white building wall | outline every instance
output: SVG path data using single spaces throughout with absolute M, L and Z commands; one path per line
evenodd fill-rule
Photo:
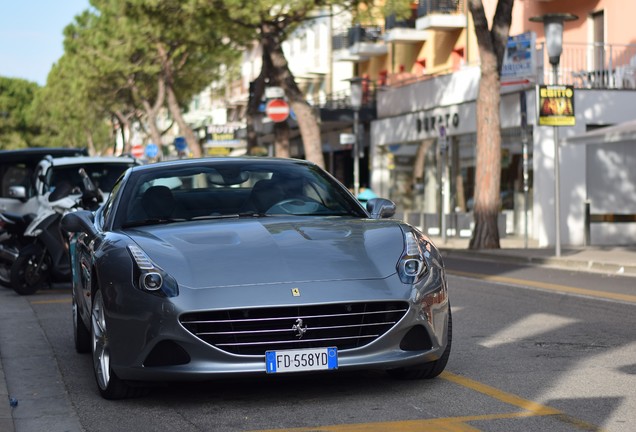
M 559 128 L 561 147 L 560 161 L 561 183 L 560 193 L 561 201 L 561 243 L 568 245 L 584 245 L 584 203 L 589 194 L 588 186 L 592 183 L 592 176 L 599 176 L 588 171 L 589 163 L 588 158 L 589 152 L 584 145 L 568 144 L 563 145 L 563 138 L 584 133 L 588 125 L 612 125 L 635 119 L 636 115 L 633 109 L 636 103 L 636 91 L 600 90 L 577 90 L 575 96 L 576 126 Z M 604 231 L 607 236 L 595 235 L 598 244 L 616 244 L 628 242 L 636 242 L 636 227 L 625 224 L 602 227 L 593 225 L 593 229 L 601 235 Z M 603 211 L 609 213 L 631 213 L 636 204 L 623 201 L 612 209 Z M 539 240 L 541 244 L 553 244 L 553 224 L 544 224 L 548 230 Z M 616 195 L 620 196 L 623 185 L 617 183 L 610 187 L 604 188 L 605 196 Z M 551 137 L 544 139 L 545 156 L 554 162 L 553 144 L 551 149 L 545 148 L 550 146 Z M 624 158 L 634 158 L 636 153 L 636 146 L 631 146 L 629 152 L 624 153 Z M 548 206 L 555 196 L 552 192 L 552 200 L 543 199 L 544 208 L 554 208 Z M 622 169 L 634 171 L 633 165 L 622 165 Z M 544 178 L 540 190 L 548 187 L 548 181 Z M 547 127 L 538 127 L 551 135 L 546 129 L 554 129 Z M 554 189 L 554 176 L 552 175 L 552 188 Z M 622 235 L 615 230 L 623 229 Z M 636 182 L 632 182 L 633 187 L 636 187 Z M 537 179 L 535 173 L 535 184 Z M 535 136 L 535 146 L 537 141 Z
M 418 131 L 416 127 L 418 116 L 443 117 L 447 114 L 457 114 L 460 119 L 457 127 L 447 127 L 448 134 L 452 136 L 476 131 L 475 107 L 479 80 L 478 68 L 468 68 L 457 73 L 413 85 L 396 88 L 378 94 L 378 120 L 371 123 L 372 158 L 371 185 L 374 190 L 385 190 L 389 172 L 388 168 L 381 165 L 382 158 L 377 157 L 382 147 L 394 144 L 417 143 L 428 138 L 437 138 L 438 130 Z M 543 248 L 556 244 L 555 215 L 554 127 L 536 126 L 536 93 L 532 87 L 527 92 L 528 125 L 534 125 L 533 136 L 533 236 Z M 590 179 L 587 170 L 588 164 L 585 145 L 561 145 L 560 162 L 560 219 L 561 243 L 565 245 L 584 245 L 584 203 L 587 198 Z M 559 127 L 560 143 L 564 138 L 585 132 L 587 125 L 615 124 L 634 119 L 636 115 L 632 108 L 636 105 L 636 92 L 611 90 L 575 89 L 576 127 Z M 502 128 L 520 127 L 519 89 L 502 89 L 515 92 L 502 95 L 501 112 Z M 606 239 L 597 238 L 599 242 L 616 242 L 618 237 L 609 229 L 605 229 Z M 612 209 L 614 213 L 630 213 L 631 205 Z M 636 241 L 636 233 L 626 232 L 623 224 L 623 233 L 631 236 L 631 240 L 621 239 L 632 243 Z M 596 233 L 601 228 L 593 227 Z M 608 194 L 617 192 L 609 189 Z M 635 144 L 632 151 L 636 152 Z
M 592 214 L 610 214 L 615 213 L 636 214 L 636 141 L 625 142 L 590 145 L 586 145 L 588 175 L 587 182 L 587 196 L 589 200 Z M 636 223 L 595 223 L 590 226 L 590 237 L 593 245 L 623 245 L 634 244 L 636 237 Z

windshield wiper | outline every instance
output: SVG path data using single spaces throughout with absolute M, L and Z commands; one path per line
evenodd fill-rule
M 150 218 L 142 220 L 133 221 L 122 224 L 122 228 L 126 228 L 142 226 L 162 224 L 165 224 L 177 222 L 182 222 L 186 220 L 182 218 Z
M 187 220 L 205 220 L 224 219 L 234 218 L 238 218 L 241 216 L 238 214 L 220 214 L 218 215 L 210 215 L 196 216 L 189 219 Z
M 253 211 L 250 211 L 246 212 L 242 212 L 237 215 L 238 217 L 243 218 L 253 218 L 268 217 L 272 215 L 270 215 L 265 213 L 261 213 Z

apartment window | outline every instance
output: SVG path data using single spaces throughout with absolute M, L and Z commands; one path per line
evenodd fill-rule
M 600 11 L 592 14 L 591 17 L 592 24 L 593 52 L 593 64 L 594 70 L 603 70 L 605 67 L 605 41 L 604 34 L 605 36 L 604 19 L 604 11 Z

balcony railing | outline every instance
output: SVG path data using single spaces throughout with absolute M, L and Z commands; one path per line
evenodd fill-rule
M 578 88 L 623 89 L 636 89 L 636 44 L 623 45 L 619 44 L 604 44 L 600 43 L 584 44 L 564 43 L 558 71 L 559 84 L 573 85 Z M 542 78 L 544 83 L 552 83 L 553 71 L 548 59 L 547 52 L 541 43 L 539 51 L 543 57 L 543 74 Z
M 372 42 L 382 42 L 382 28 L 379 26 L 356 26 L 348 29 L 348 47 L 357 44 L 355 43 Z
M 417 11 L 417 16 L 421 17 L 433 14 L 460 14 L 464 13 L 464 0 L 420 0 Z
M 363 61 L 369 59 L 367 58 L 386 54 L 388 50 L 387 46 L 384 40 L 383 29 L 379 26 L 361 26 L 359 25 L 348 29 L 346 36 L 346 44 L 343 48 L 344 34 L 335 34 L 332 38 L 334 57 L 337 61 Z
M 416 16 L 414 16 L 408 19 L 398 19 L 395 15 L 391 15 L 385 18 L 385 27 L 386 31 L 396 28 L 408 28 L 415 29 Z
M 324 101 L 315 105 L 316 106 L 323 109 L 343 109 L 352 110 L 350 90 L 341 90 L 343 91 L 334 92 L 328 95 Z M 374 109 L 376 105 L 376 101 L 377 83 L 369 79 L 364 86 L 363 84 L 363 95 L 361 109 Z

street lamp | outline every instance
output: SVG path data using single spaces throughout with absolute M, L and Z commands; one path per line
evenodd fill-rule
M 553 76 L 553 85 L 558 85 L 558 71 L 563 42 L 563 30 L 564 22 L 578 20 L 578 16 L 567 13 L 552 13 L 530 18 L 530 22 L 542 22 L 544 26 L 544 31 L 549 61 L 552 66 Z M 561 255 L 560 216 L 560 180 L 558 134 L 558 126 L 554 126 L 554 139 L 555 165 L 554 169 L 555 175 L 555 255 L 560 258 Z
M 353 126 L 354 142 L 354 189 L 354 195 L 357 197 L 359 193 L 360 183 L 360 165 L 359 142 L 359 114 L 362 103 L 363 95 L 362 84 L 363 78 L 355 77 L 350 80 L 350 101 L 354 116 Z

